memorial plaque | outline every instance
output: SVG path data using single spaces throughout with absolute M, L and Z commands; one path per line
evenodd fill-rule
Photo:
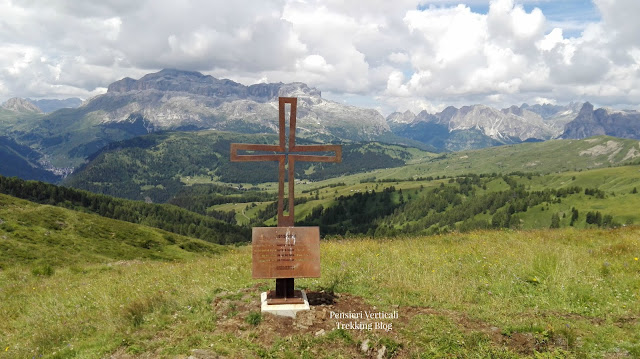
M 253 266 L 252 275 L 254 279 L 265 278 L 289 278 L 320 277 L 319 227 L 254 227 L 252 233 L 252 244 Z

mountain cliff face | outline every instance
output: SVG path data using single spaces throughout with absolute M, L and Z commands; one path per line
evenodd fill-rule
M 430 114 L 424 111 L 412 117 L 412 113 L 394 113 L 386 118 L 395 134 L 417 140 L 432 145 L 437 149 L 453 151 L 529 141 L 541 141 L 559 137 L 562 133 L 565 125 L 577 115 L 577 109 L 575 105 L 564 106 L 542 105 L 529 106 L 524 103 L 521 107 L 513 106 L 500 110 L 483 105 L 464 106 L 459 109 L 451 106 L 436 114 Z
M 323 99 L 320 91 L 303 83 L 277 83 L 246 86 L 226 79 L 218 79 L 195 72 L 182 71 L 170 69 L 147 75 L 138 80 L 126 78 L 109 85 L 107 93 L 92 100 L 86 105 L 90 112 L 97 113 L 102 123 L 124 122 L 134 116 L 140 116 L 149 122 L 156 129 L 188 128 L 230 130 L 249 133 L 254 132 L 277 132 L 278 97 L 298 97 L 298 136 L 334 140 L 370 140 L 390 130 L 385 120 L 377 111 L 358 108 Z
M 587 102 L 582 107 L 577 117 L 567 124 L 562 137 L 568 139 L 578 139 L 601 135 L 606 135 L 623 138 L 640 139 L 640 112 L 636 111 L 618 111 L 600 108 L 595 110 L 593 105 Z

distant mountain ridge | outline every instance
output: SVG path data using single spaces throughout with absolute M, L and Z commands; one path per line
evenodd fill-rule
M 16 112 L 48 113 L 50 113 L 63 108 L 77 108 L 82 104 L 82 100 L 78 98 L 69 98 L 61 100 L 57 99 L 45 99 L 35 100 L 28 98 L 24 99 L 15 97 L 8 100 L 2 104 L 2 108 Z
M 36 100 L 27 98 L 26 100 L 32 103 L 38 107 L 41 111 L 45 113 L 49 113 L 54 112 L 60 109 L 67 108 L 76 108 L 82 105 L 83 100 L 79 98 L 55 99 L 44 99 Z
M 572 103 L 566 106 L 542 105 L 530 106 L 524 103 L 521 107 L 515 106 L 500 110 L 484 105 L 474 105 L 458 108 L 451 106 L 436 114 L 431 114 L 423 110 L 416 115 L 408 111 L 402 113 L 396 112 L 389 115 L 386 120 L 395 134 L 429 144 L 441 151 L 454 151 L 486 147 L 503 144 L 510 144 L 531 141 L 542 141 L 560 137 L 564 130 L 565 125 L 573 120 L 579 111 L 579 104 Z

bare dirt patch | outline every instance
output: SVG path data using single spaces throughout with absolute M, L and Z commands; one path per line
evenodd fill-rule
M 212 334 L 229 335 L 244 339 L 267 350 L 283 340 L 294 343 L 317 340 L 310 348 L 311 353 L 320 356 L 326 356 L 326 347 L 337 350 L 344 357 L 379 358 L 406 358 L 413 357 L 422 350 L 416 346 L 414 333 L 409 332 L 416 316 L 438 316 L 447 318 L 464 334 L 480 333 L 487 338 L 497 347 L 505 348 L 517 354 L 526 355 L 558 349 L 570 350 L 567 339 L 558 335 L 511 331 L 507 333 L 495 325 L 469 316 L 462 312 L 427 307 L 395 306 L 388 308 L 377 308 L 365 302 L 363 298 L 345 293 L 340 294 L 321 291 L 308 291 L 307 296 L 310 302 L 310 310 L 298 313 L 296 318 L 283 317 L 270 314 L 260 314 L 260 288 L 265 283 L 260 283 L 251 288 L 246 288 L 238 291 L 218 293 L 211 303 L 217 322 Z M 358 322 L 367 323 L 373 321 L 380 321 L 392 324 L 392 329 L 387 331 L 380 329 L 367 330 L 351 329 L 339 329 L 338 323 Z M 338 313 L 398 313 L 398 318 L 382 319 L 352 319 L 336 318 Z M 178 356 L 183 359 L 206 359 L 227 357 L 208 348 L 192 348 L 190 355 Z M 156 354 L 147 353 L 132 355 L 122 348 L 109 357 L 115 359 L 143 359 L 155 357 Z M 620 319 L 619 325 L 627 325 L 638 320 L 636 317 Z M 547 313 L 555 317 L 557 313 Z
M 267 314 L 262 314 L 262 319 L 258 325 L 249 324 L 246 319 L 253 313 L 259 313 L 260 306 L 258 285 L 253 288 L 244 289 L 234 293 L 219 293 L 212 304 L 219 319 L 216 331 L 236 334 L 240 336 L 251 337 L 265 347 L 269 347 L 277 340 L 284 338 L 293 338 L 305 336 L 318 337 L 328 335 L 338 328 L 338 322 L 371 322 L 377 319 L 336 319 L 336 313 L 355 313 L 398 312 L 398 318 L 385 320 L 392 325 L 392 330 L 347 330 L 353 341 L 349 343 L 339 341 L 335 343 L 346 356 L 370 357 L 374 358 L 383 353 L 381 357 L 405 358 L 416 352 L 409 340 L 403 336 L 403 329 L 407 328 L 414 317 L 418 315 L 434 315 L 447 317 L 453 321 L 463 333 L 480 332 L 498 346 L 507 348 L 516 353 L 525 354 L 548 351 L 557 348 L 568 349 L 566 341 L 561 338 L 542 338 L 531 333 L 504 333 L 500 328 L 460 312 L 423 307 L 395 307 L 380 309 L 372 306 L 359 297 L 348 294 L 337 294 L 325 292 L 306 292 L 311 306 L 310 311 L 298 313 L 295 319 Z M 386 338 L 399 345 L 392 354 L 382 347 L 380 338 Z M 370 340 L 373 334 L 378 340 Z M 193 355 L 196 359 L 201 357 Z

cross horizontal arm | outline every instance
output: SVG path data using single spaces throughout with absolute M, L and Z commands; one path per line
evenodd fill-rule
M 298 161 L 313 162 L 341 162 L 341 155 L 342 149 L 340 145 L 299 145 L 291 149 L 290 152 L 333 152 L 336 154 L 332 156 L 314 155 L 306 155 L 290 154 L 290 157 L 294 158 Z
M 337 157 L 335 156 L 330 156 L 310 155 L 289 155 L 289 158 L 290 162 L 296 160 L 294 161 L 311 162 L 327 162 L 331 163 L 336 162 L 340 162 L 340 160 L 335 158 Z
M 311 162 L 341 162 L 341 145 L 299 145 L 290 149 L 288 153 L 291 159 L 295 158 L 296 161 Z M 283 154 L 257 154 L 239 155 L 238 150 L 255 151 L 259 151 L 282 152 L 281 146 L 275 145 L 249 144 L 233 143 L 231 146 L 231 162 L 238 162 L 261 161 L 281 161 Z M 314 155 L 305 155 L 293 154 L 301 152 L 335 152 L 334 156 Z
M 239 150 L 257 151 L 261 151 L 282 152 L 284 149 L 277 145 L 248 144 L 236 143 L 231 143 L 231 161 L 234 162 L 257 161 L 279 161 L 283 155 L 277 154 L 262 154 L 240 155 L 238 153 Z

